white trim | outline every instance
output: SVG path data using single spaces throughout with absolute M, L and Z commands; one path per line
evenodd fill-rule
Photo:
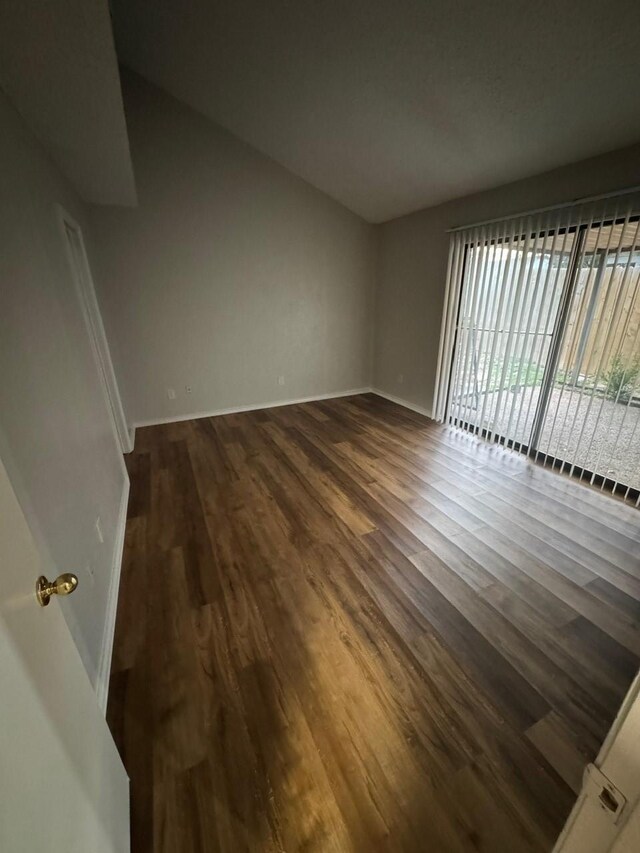
M 395 396 L 374 387 L 369 390 L 374 394 L 427 417 L 433 420 L 432 411 L 401 398 Z
M 127 425 L 108 343 L 96 294 L 81 227 L 60 204 L 55 205 L 67 257 L 75 284 L 86 326 L 88 332 L 110 415 L 115 436 L 122 453 L 130 453 L 133 449 L 130 433 Z M 78 241 L 81 256 L 77 259 L 68 234 L 69 229 L 74 233 Z
M 106 610 L 101 650 L 97 673 L 95 690 L 100 708 L 106 714 L 113 647 L 115 631 L 119 588 L 125 538 L 128 500 L 130 488 L 130 482 L 127 475 L 123 488 L 118 515 L 114 547 L 112 567 Z
M 451 349 L 448 345 L 449 331 L 451 322 L 449 307 L 452 276 L 452 270 L 455 265 L 454 261 L 459 253 L 459 244 L 454 240 L 450 239 L 444 299 L 442 313 L 435 383 L 433 396 L 435 411 L 440 412 L 440 399 L 443 394 L 443 389 L 448 390 L 448 384 L 443 381 L 444 368 L 443 363 L 445 359 L 450 363 Z
M 618 819 L 612 819 L 609 813 L 601 808 L 598 799 L 600 791 L 590 783 L 588 771 L 583 778 L 583 785 L 577 800 L 553 849 L 553 853 L 605 853 L 613 849 L 632 849 L 625 847 L 612 846 L 623 832 L 625 825 L 639 806 L 640 792 L 640 672 L 634 679 L 595 761 L 595 767 L 623 796 L 627 803 Z
M 450 237 L 449 256 L 446 275 L 445 296 L 443 306 L 434 392 L 432 417 L 439 422 L 446 420 L 449 391 L 459 367 L 454 360 L 454 348 L 458 316 L 461 310 L 462 279 L 466 255 L 465 248 L 465 239 L 463 234 L 455 234 Z
M 373 389 L 368 387 L 349 390 L 285 400 L 280 400 L 272 402 L 232 407 L 216 410 L 177 415 L 135 422 L 133 428 L 144 427 L 179 422 L 222 415 L 240 413 L 303 403 L 326 400 L 367 393 L 371 393 Z

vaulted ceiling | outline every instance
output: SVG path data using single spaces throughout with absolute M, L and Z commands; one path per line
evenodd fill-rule
M 135 203 L 136 194 L 115 49 L 107 0 L 4 0 L 0 5 L 0 86 L 58 166 L 85 200 L 98 203 L 127 205 Z
M 640 140 L 640 17 L 637 0 L 538 0 L 534 2 L 455 0 L 113 0 L 116 43 L 122 62 L 371 221 L 378 222 L 453 198 L 525 177 Z

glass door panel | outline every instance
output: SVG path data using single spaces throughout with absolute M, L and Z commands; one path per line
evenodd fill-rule
M 537 448 L 542 457 L 563 465 L 589 481 L 614 487 L 621 491 L 640 489 L 640 221 L 632 221 L 596 225 L 586 229 L 583 247 L 576 269 L 569 308 L 561 339 L 555 371 L 541 420 Z
M 450 415 L 452 422 L 492 438 L 521 447 L 527 447 L 538 407 L 543 379 L 576 239 L 575 228 L 498 240 L 494 243 L 467 247 L 450 398 Z
M 488 234 L 465 245 L 461 294 L 455 329 L 455 344 L 449 385 L 448 414 L 451 423 L 534 456 L 540 460 L 640 500 L 640 220 L 639 216 L 547 230 Z

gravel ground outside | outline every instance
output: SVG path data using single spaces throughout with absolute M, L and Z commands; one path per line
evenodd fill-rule
M 557 387 L 551 393 L 547 417 L 542 433 L 539 451 L 563 459 L 636 488 L 640 488 L 640 409 L 597 397 L 592 397 L 586 392 L 581 395 L 580 391 Z M 516 413 L 509 428 L 509 413 L 512 392 L 504 392 L 500 408 L 507 410 L 491 428 L 502 435 L 509 429 L 510 437 L 527 442 L 530 434 L 541 386 L 525 388 L 518 393 L 524 395 L 520 422 L 516 430 L 517 411 L 520 407 L 520 399 L 516 400 Z M 487 397 L 486 412 L 497 404 L 497 392 Z M 558 414 L 554 421 L 556 407 Z

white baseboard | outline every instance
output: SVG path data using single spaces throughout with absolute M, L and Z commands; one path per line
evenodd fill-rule
M 159 425 L 222 415 L 240 413 L 303 403 L 326 400 L 355 395 L 369 393 L 373 390 L 370 386 L 344 391 L 340 391 L 319 395 L 277 401 L 265 403 L 248 405 L 203 412 L 198 412 L 182 415 L 169 416 L 164 418 L 154 419 L 135 422 L 133 428 Z
M 127 446 L 123 448 L 123 453 L 126 454 L 130 453 L 133 451 L 135 444 L 135 427 L 128 427 L 127 432 L 127 437 L 128 441 Z
M 123 489 L 118 514 L 111 575 L 107 604 L 101 651 L 96 682 L 96 693 L 99 705 L 103 713 L 106 714 L 113 647 L 116 621 L 116 617 L 125 535 L 130 482 L 127 475 Z
M 371 387 L 371 392 L 399 405 L 432 419 L 433 418 L 432 411 L 403 399 L 390 394 L 374 387 Z

